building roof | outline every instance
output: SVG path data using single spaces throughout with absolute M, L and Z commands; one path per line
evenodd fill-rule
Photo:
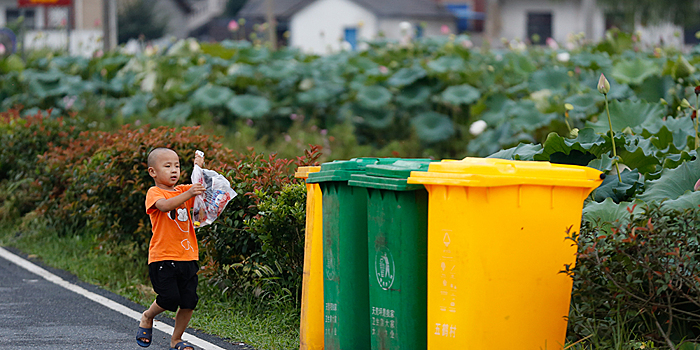
M 453 18 L 453 15 L 446 9 L 434 0 L 348 0 L 354 2 L 381 17 L 447 18 Z M 274 13 L 276 18 L 288 18 L 316 0 L 274 0 Z M 266 17 L 266 0 L 248 0 L 238 14 L 240 17 L 255 18 Z

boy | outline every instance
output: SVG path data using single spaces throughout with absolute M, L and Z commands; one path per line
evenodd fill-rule
M 195 350 L 194 346 L 185 342 L 181 338 L 189 322 L 198 300 L 196 291 L 198 280 L 198 246 L 190 213 L 196 195 L 204 193 L 206 188 L 201 184 L 185 185 L 177 185 L 180 175 L 180 166 L 178 154 L 169 148 L 155 148 L 148 156 L 148 172 L 156 184 L 148 190 L 145 205 L 151 220 L 153 234 L 149 248 L 149 274 L 157 298 L 149 308 L 143 313 L 136 338 L 138 344 L 143 347 L 151 345 L 153 320 L 155 316 L 166 310 L 176 312 L 175 324 L 170 343 L 171 350 Z M 195 155 L 194 164 L 202 166 L 204 161 L 203 156 Z

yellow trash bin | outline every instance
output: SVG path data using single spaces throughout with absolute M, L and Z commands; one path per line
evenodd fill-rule
M 572 282 L 562 271 L 566 265 L 575 263 L 576 245 L 566 238 L 568 234 L 579 231 L 584 198 L 602 182 L 603 174 L 593 168 L 537 162 L 512 161 L 499 159 L 466 158 L 461 161 L 446 161 L 430 164 L 429 172 L 412 172 L 407 183 L 424 184 L 429 194 L 428 225 L 428 276 L 427 281 L 428 349 L 488 349 L 509 348 L 523 350 L 562 349 L 565 341 Z
M 307 184 L 306 223 L 301 308 L 300 337 L 300 350 L 324 350 L 324 313 L 323 280 L 322 199 L 322 195 L 319 184 Z M 299 167 L 294 177 L 307 179 L 309 174 L 320 170 L 321 166 L 311 166 L 307 167 Z

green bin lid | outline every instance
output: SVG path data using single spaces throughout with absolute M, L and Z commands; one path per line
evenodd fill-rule
M 390 164 L 396 162 L 400 158 L 354 158 L 350 160 L 329 162 L 321 164 L 320 172 L 310 173 L 306 183 L 317 183 L 335 181 L 349 181 L 351 174 L 363 173 L 368 165 L 381 164 Z
M 371 188 L 399 191 L 407 191 L 423 189 L 424 185 L 411 184 L 407 184 L 407 179 L 411 174 L 411 172 L 420 171 L 427 171 L 432 160 L 428 159 L 402 159 L 390 164 L 384 164 L 368 165 L 364 174 L 360 173 L 352 174 L 348 184 L 352 186 L 366 187 Z

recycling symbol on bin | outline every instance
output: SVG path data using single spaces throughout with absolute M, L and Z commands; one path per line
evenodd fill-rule
M 390 250 L 386 247 L 382 247 L 375 253 L 375 272 L 379 286 L 384 290 L 388 290 L 393 285 L 395 278 L 395 263 L 393 257 Z

